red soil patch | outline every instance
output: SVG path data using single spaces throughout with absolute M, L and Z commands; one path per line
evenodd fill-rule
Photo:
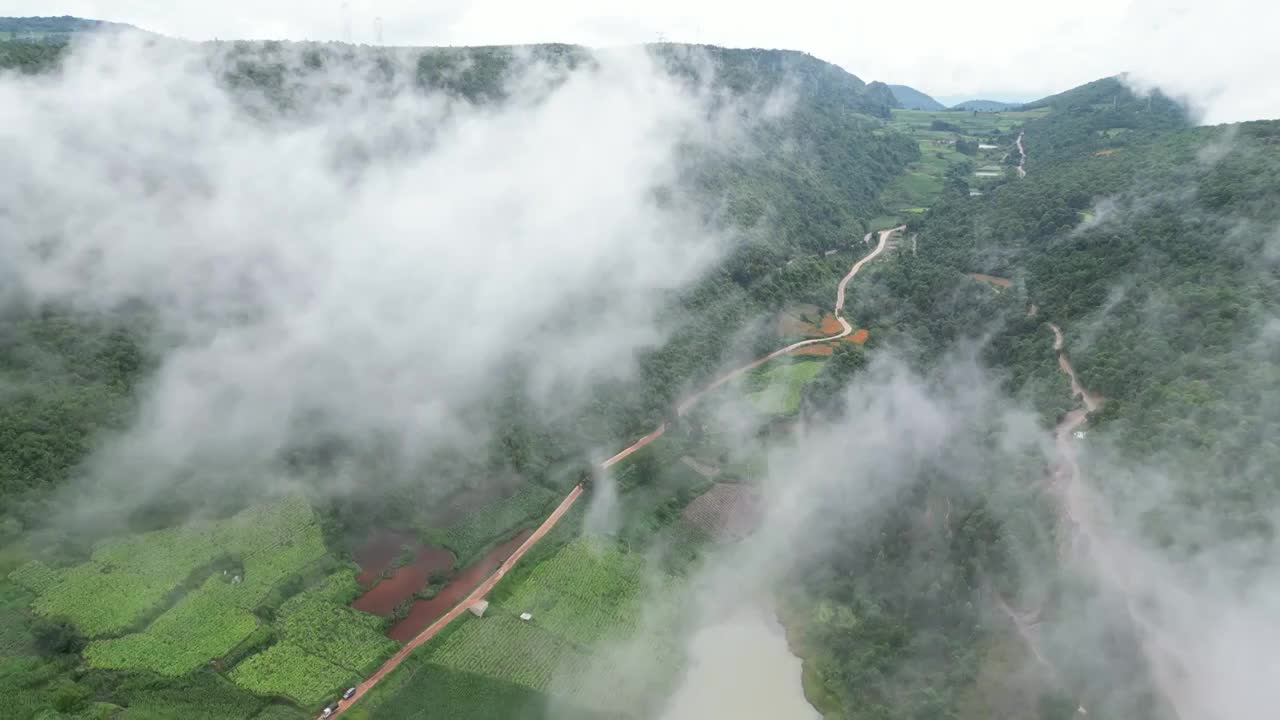
M 869 336 L 869 331 L 863 328 L 859 328 L 850 335 L 845 337 L 845 341 L 856 344 L 862 344 L 866 342 Z
M 684 521 L 719 540 L 738 540 L 751 533 L 759 525 L 762 514 L 762 500 L 758 491 L 753 487 L 730 483 L 718 483 L 690 503 L 682 513 Z
M 392 613 L 397 605 L 426 585 L 431 575 L 438 571 L 448 572 L 452 569 L 454 557 L 448 550 L 421 544 L 411 534 L 388 531 L 380 531 L 372 534 L 369 540 L 355 555 L 362 569 L 356 580 L 363 585 L 376 584 L 367 592 L 355 600 L 351 605 L 355 609 L 384 616 Z M 399 555 L 404 544 L 414 548 L 415 556 L 411 562 L 395 570 L 391 576 L 379 581 L 383 573 Z
M 407 617 L 388 628 L 387 635 L 392 639 L 403 643 L 412 639 L 438 619 L 442 617 L 490 576 L 506 559 L 512 555 L 534 531 L 526 530 L 511 539 L 496 547 L 483 557 L 460 572 L 431 600 L 415 600 Z
M 371 531 L 365 543 L 354 552 L 354 557 L 361 571 L 356 580 L 363 586 L 367 586 L 378 581 L 383 571 L 390 567 L 394 559 L 398 557 L 403 546 L 408 545 L 418 548 L 420 544 L 415 535 L 409 532 L 380 529 Z
M 1006 288 L 1011 286 L 1012 282 L 1010 279 L 977 273 L 970 273 L 969 276 L 973 279 L 990 283 Z
M 828 356 L 834 354 L 834 348 L 829 344 L 824 343 L 805 346 L 794 351 L 790 354 L 797 355 Z
M 843 327 L 834 315 L 827 314 L 823 316 L 820 328 L 824 335 L 831 335 L 836 334 L 842 331 Z

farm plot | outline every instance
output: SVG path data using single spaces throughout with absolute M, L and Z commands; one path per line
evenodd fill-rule
M 433 530 L 428 532 L 434 542 L 453 551 L 461 564 L 466 564 L 494 541 L 510 535 L 512 530 L 520 525 L 542 519 L 559 498 L 552 490 L 534 483 L 524 483 L 513 496 L 487 504 L 458 523 L 442 530 Z
M 33 608 L 41 617 L 66 617 L 90 638 L 118 635 L 136 626 L 189 577 L 220 557 L 234 556 L 243 559 L 242 581 L 232 590 L 218 595 L 245 610 L 255 608 L 277 583 L 319 559 L 327 552 L 314 514 L 304 499 L 293 497 L 268 505 L 256 506 L 223 521 L 153 531 L 103 543 L 95 549 L 89 561 L 66 569 L 53 570 L 38 563 L 29 563 L 11 573 L 12 579 L 37 593 Z
M 757 411 L 763 414 L 790 415 L 799 410 L 804 385 L 816 376 L 822 366 L 821 361 L 813 360 L 774 363 L 748 377 L 746 383 L 749 390 L 754 389 L 748 396 L 748 400 Z
M 278 695 L 290 698 L 303 707 L 316 707 L 345 688 L 358 682 L 359 675 L 309 653 L 298 646 L 286 641 L 277 644 L 239 663 L 229 674 L 231 680 L 246 690 L 265 695 Z
M 162 675 L 181 676 L 232 650 L 259 628 L 253 611 L 281 580 L 303 571 L 326 552 L 314 515 L 304 500 L 293 498 L 271 505 L 255 507 L 225 521 L 202 527 L 148 534 L 98 548 L 91 562 L 72 568 L 34 604 L 39 613 L 53 616 L 70 597 L 69 588 L 76 589 L 85 608 L 71 618 L 98 630 L 125 628 L 156 603 L 134 604 L 128 613 L 113 613 L 102 606 L 128 590 L 128 581 L 166 578 L 147 587 L 156 588 L 172 581 L 176 573 L 165 574 L 155 568 L 165 555 L 162 545 L 165 541 L 185 566 L 198 556 L 188 546 L 192 537 L 211 544 L 206 556 L 230 555 L 242 558 L 242 568 L 209 576 L 199 587 L 184 596 L 141 631 L 119 637 L 93 640 L 84 651 L 90 666 L 106 669 L 148 670 Z M 129 558 L 126 549 L 133 549 L 138 557 Z
M 256 618 L 235 601 L 236 586 L 222 576 L 214 576 L 162 614 L 142 632 L 118 638 L 92 641 L 83 653 L 91 666 L 106 669 L 146 670 L 169 676 L 183 675 L 200 667 L 211 659 L 227 653 L 252 633 L 258 626 Z
M 468 618 L 430 655 L 430 661 L 449 668 L 504 680 L 543 692 L 549 691 L 559 678 L 570 678 L 584 676 L 588 668 L 588 658 L 584 653 L 553 633 L 503 613 L 497 613 L 481 619 Z
M 661 689 L 669 688 L 680 667 L 671 638 L 661 634 L 637 639 L 635 644 L 607 644 L 594 648 L 583 648 L 531 623 L 524 622 L 502 611 L 480 619 L 469 618 L 443 641 L 426 659 L 430 663 L 519 685 L 563 699 L 576 706 L 592 711 L 621 713 L 628 718 L 649 717 L 653 699 L 665 696 Z
M 607 635 L 626 635 L 634 631 L 639 621 L 640 601 L 645 563 L 642 556 L 621 552 L 610 544 L 587 538 L 580 538 L 562 548 L 556 555 L 538 564 L 510 597 L 500 604 L 515 616 L 526 611 L 534 615 L 533 623 L 575 643 L 590 647 Z
M 552 702 L 547 695 L 513 683 L 432 664 L 417 665 L 408 670 L 405 663 L 396 671 L 405 681 L 397 683 L 390 678 L 375 688 L 373 692 L 346 713 L 353 720 L 417 720 L 423 717 L 423 708 L 432 708 L 447 720 L 619 720 L 625 716 L 616 713 L 596 713 L 572 707 L 560 700 Z
M 13 579 L 38 593 L 33 610 L 45 617 L 66 617 L 89 638 L 117 634 L 130 628 L 162 602 L 167 595 L 199 567 L 212 561 L 220 552 L 214 543 L 216 532 L 214 526 L 175 528 L 146 533 L 104 543 L 96 548 L 88 562 L 62 570 L 52 570 L 36 563 L 30 563 L 13 572 Z
M 352 589 L 358 589 L 350 573 L 342 572 L 329 577 L 315 588 L 304 592 L 286 602 L 280 609 L 276 625 L 281 635 L 289 642 L 310 653 L 363 676 L 373 671 L 379 664 L 396 651 L 398 645 L 383 635 L 383 620 L 378 617 L 354 610 L 340 603 L 350 596 Z

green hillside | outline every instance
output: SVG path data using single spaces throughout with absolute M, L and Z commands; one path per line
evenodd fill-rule
M 1275 431 L 1279 424 L 1273 327 L 1280 310 L 1280 276 L 1271 229 L 1280 223 L 1280 204 L 1272 190 L 1280 180 L 1280 122 L 1260 122 L 1213 128 L 1192 128 L 1183 109 L 1162 96 L 1137 97 L 1115 79 L 1105 79 L 1028 105 L 1047 114 L 1023 120 L 1028 177 L 1007 176 L 975 198 L 957 178 L 909 230 L 918 234 L 919 253 L 900 253 L 880 269 L 885 291 L 865 310 L 884 321 L 871 335 L 894 335 L 913 361 L 936 372 L 950 350 L 980 341 L 982 360 L 1001 378 L 1006 392 L 1037 408 L 1046 429 L 1074 405 L 1051 348 L 1050 321 L 1065 327 L 1067 348 L 1085 386 L 1107 399 L 1090 419 L 1085 475 L 1119 513 L 1136 513 L 1141 539 L 1177 565 L 1207 551 L 1207 536 L 1217 547 L 1264 547 L 1273 530 L 1267 518 L 1277 502 Z M 1099 602 L 1086 577 L 1056 564 L 1054 509 L 1036 489 L 1049 470 L 1037 461 L 990 470 L 1015 458 L 982 455 L 992 478 L 977 494 L 957 494 L 944 472 L 923 475 L 871 534 L 851 529 L 843 547 L 866 546 L 811 571 L 808 594 L 794 607 L 817 674 L 844 717 L 910 717 L 912 709 L 948 707 L 957 717 L 980 718 L 1022 707 L 1020 717 L 1069 718 L 1080 704 L 1093 716 L 1149 718 L 1169 717 L 1125 610 Z M 968 610 L 994 601 L 992 587 L 1016 607 L 1037 612 L 1039 636 L 1069 640 L 1052 659 L 1057 678 L 1009 682 L 1016 666 L 1037 664 L 999 608 L 983 622 Z M 1220 570 L 1243 583 L 1268 561 L 1246 551 Z M 922 518 L 937 518 L 944 497 L 954 521 L 939 534 L 920 532 Z M 967 272 L 1011 279 L 1008 290 L 975 281 Z M 901 564 L 910 562 L 922 583 L 902 588 Z M 952 662 L 935 667 L 921 661 L 921 647 Z M 840 608 L 859 619 L 851 642 Z
M 905 85 L 888 85 L 894 96 L 903 108 L 911 110 L 923 110 L 930 111 L 947 109 L 944 105 L 928 95 L 920 91 Z
M 975 99 L 957 103 L 949 109 L 961 111 L 996 112 L 1016 109 L 1020 107 L 1021 103 L 1014 103 L 999 101 L 979 99 Z
M 1182 105 L 1158 93 L 1141 97 L 1110 77 L 1021 106 L 952 111 L 909 87 L 869 83 L 808 53 L 661 43 L 644 48 L 659 71 L 739 114 L 766 107 L 735 145 L 682 136 L 671 179 L 649 190 L 655 205 L 680 203 L 728 240 L 719 262 L 691 286 L 667 288 L 658 311 L 662 341 L 639 350 L 629 371 L 593 384 L 586 402 L 536 403 L 531 353 L 513 346 L 473 406 L 448 408 L 448 420 L 477 435 L 467 453 L 435 448 L 398 466 L 388 440 L 344 436 L 301 412 L 323 430 L 276 449 L 269 468 L 180 468 L 170 481 L 68 521 L 62 505 L 82 488 L 105 439 L 135 423 L 170 338 L 152 308 L 0 305 L 0 681 L 9 718 L 306 718 L 314 715 L 428 624 L 395 634 L 425 603 L 451 607 L 488 573 L 505 568 L 484 617 L 464 616 L 412 653 L 351 710 L 354 718 L 658 718 L 685 670 L 698 612 L 721 613 L 700 603 L 708 575 L 746 596 L 775 599 L 789 647 L 804 660 L 803 691 L 827 720 L 1063 720 L 1080 717 L 1156 720 L 1171 716 L 1133 614 L 1160 598 L 1117 601 L 1063 549 L 1074 528 L 1057 497 L 1054 427 L 1075 406 L 1046 323 L 1061 325 L 1081 382 L 1106 402 L 1088 417 L 1083 471 L 1100 503 L 1130 523 L 1133 536 L 1172 562 L 1192 561 L 1224 545 L 1238 550 L 1223 574 L 1240 589 L 1269 564 L 1280 491 L 1280 245 L 1280 120 L 1197 128 Z M 516 110 L 600 65 L 601 52 L 573 45 L 389 48 L 326 43 L 212 42 L 180 46 L 243 121 L 295 129 L 348 100 L 352 82 L 368 83 L 370 105 L 431 98 L 439 112 Z M 676 402 L 738 361 L 829 329 L 835 284 L 866 251 L 863 235 L 903 222 L 907 228 L 850 286 L 845 315 L 860 336 L 806 348 L 816 356 L 775 360 L 726 383 L 681 417 Z M 35 76 L 56 74 L 72 51 L 64 35 L 103 27 L 73 18 L 3 19 L 0 72 Z M 335 162 L 352 175 L 399 160 L 407 145 L 352 133 Z M 587 495 L 514 566 L 494 549 L 516 546 L 584 475 Z M 739 546 L 711 530 L 780 497 L 781 521 Z M 407 584 L 380 615 L 353 608 L 364 569 L 378 588 Z M 606 471 L 583 475 L 603 458 L 661 424 L 665 434 Z M 361 559 L 379 531 L 390 530 L 385 562 Z M 566 323 L 592 322 L 594 298 L 578 298 Z M 144 177 L 149 193 L 195 178 Z M 539 70 L 534 92 L 511 91 L 531 66 Z M 15 238 L 24 251 L 38 252 L 58 238 Z M 456 342 L 486 320 L 459 316 Z M 167 469 L 130 465 L 145 481 Z
M 68 16 L 58 17 L 0 17 L 0 40 L 21 40 L 31 42 L 63 42 L 73 35 L 82 33 L 105 32 L 138 31 L 136 27 L 126 24 Z
M 618 446 L 660 423 L 685 388 L 708 378 L 728 357 L 778 342 L 766 322 L 781 306 L 805 301 L 829 305 L 835 284 L 862 247 L 852 247 L 881 211 L 881 192 L 920 154 L 915 140 L 884 128 L 892 100 L 885 90 L 804 53 L 665 44 L 648 48 L 657 65 L 677 79 L 709 87 L 724 102 L 762 103 L 785 96 L 787 110 L 755 124 L 745 142 L 759 151 L 740 155 L 689 142 L 675 183 L 657 191 L 695 208 L 737 241 L 702 283 L 672 294 L 663 312 L 670 339 L 639 355 L 632 379 L 600 385 L 590 405 L 551 417 L 535 410 L 524 387 L 520 356 L 514 353 L 487 406 L 469 409 L 491 429 L 480 457 L 434 457 L 411 471 L 388 470 L 378 451 L 330 437 L 282 450 L 278 470 L 298 477 L 306 502 L 284 546 L 258 551 L 258 537 L 236 520 L 274 508 L 252 476 L 208 486 L 198 471 L 139 501 L 129 516 L 49 529 L 64 488 L 84 474 L 84 462 L 104 434 L 129 427 L 164 343 L 147 308 L 132 306 L 103 314 L 64 307 L 6 307 L 0 318 L 0 372 L 8 395 L 0 421 L 0 497 L 2 501 L 0 582 L 14 630 L 4 635 L 5 690 L 23 718 L 54 706 L 69 716 L 98 712 L 143 717 L 152 697 L 160 714 L 194 715 L 179 698 L 190 692 L 209 707 L 207 717 L 255 717 L 258 713 L 309 714 L 389 654 L 382 632 L 409 610 L 404 602 L 386 619 L 346 608 L 354 593 L 350 560 L 359 540 L 378 527 L 411 528 L 423 541 L 447 547 L 461 567 L 540 519 L 596 449 Z M 311 43 L 239 42 L 193 45 L 241 111 L 263 121 L 300 122 L 342 92 L 338 81 L 351 67 L 379 67 L 365 82 L 487 107 L 508 104 L 507 85 L 536 60 L 554 73 L 592 68 L 593 52 L 572 46 L 387 49 Z M 626 477 L 626 518 L 616 543 L 638 547 L 661 540 L 682 550 L 661 561 L 675 570 L 693 561 L 698 545 L 679 524 L 680 510 L 710 483 L 679 460 L 687 444 L 705 458 L 723 453 L 713 440 L 674 439 L 618 471 Z M 494 707 L 534 707 L 545 700 L 549 678 L 510 677 L 475 665 L 484 650 L 467 644 L 431 664 L 452 686 L 431 691 L 448 695 L 484 686 L 501 693 Z M 52 42 L 0 42 L 0 71 L 54 73 L 70 50 Z M 334 498 L 308 494 L 308 484 L 338 462 L 382 481 L 382 494 Z M 507 498 L 460 502 L 460 518 L 447 508 L 498 472 L 518 474 L 519 482 Z M 549 559 L 582 519 L 539 547 Z M 791 412 L 804 378 L 788 382 Z M 352 148 L 352 158 L 375 157 L 378 147 Z M 190 515 L 226 519 L 183 525 Z M 557 639 L 567 658 L 583 651 Z M 586 642 L 566 626 L 565 638 Z

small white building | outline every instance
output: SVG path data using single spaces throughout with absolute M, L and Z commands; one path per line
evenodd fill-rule
M 477 617 L 483 617 L 489 606 L 488 600 L 479 600 L 468 608 L 470 612 Z
M 1074 437 L 1077 439 L 1085 439 L 1087 433 L 1084 431 L 1078 431 L 1080 430 L 1074 432 Z
M 520 614 L 519 618 L 523 621 L 529 622 L 532 618 L 532 613 L 526 612 Z

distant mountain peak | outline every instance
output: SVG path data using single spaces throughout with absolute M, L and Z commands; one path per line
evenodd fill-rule
M 908 86 L 891 84 L 886 85 L 904 109 L 923 110 L 940 110 L 947 109 L 944 105 L 927 94 Z

